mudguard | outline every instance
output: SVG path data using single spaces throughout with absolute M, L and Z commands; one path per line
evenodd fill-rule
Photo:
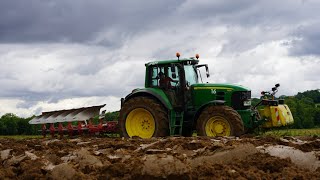
M 194 122 L 196 122 L 199 116 L 203 109 L 210 105 L 224 105 L 225 103 L 225 101 L 223 100 L 213 100 L 215 101 L 211 101 L 201 106 L 196 112 L 194 116 Z
M 129 94 L 123 99 L 121 104 L 125 103 L 125 102 L 134 97 L 141 96 L 147 96 L 152 97 L 156 99 L 162 103 L 168 110 L 172 110 L 173 109 L 172 105 L 169 100 L 165 93 L 164 94 L 163 90 L 154 88 L 145 88 L 141 89 L 136 89 L 132 91 L 133 92 Z

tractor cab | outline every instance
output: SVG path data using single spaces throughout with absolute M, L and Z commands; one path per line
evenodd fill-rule
M 160 87 L 159 83 L 159 79 L 160 79 L 159 73 L 164 73 L 165 77 L 170 77 L 171 79 L 179 81 L 180 84 L 185 84 L 186 86 L 190 86 L 190 85 L 199 83 L 199 79 L 198 81 L 199 76 L 198 72 L 200 67 L 206 67 L 206 73 L 208 78 L 209 76 L 209 71 L 208 66 L 209 65 L 205 64 L 198 65 L 199 61 L 198 59 L 200 55 L 196 55 L 197 59 L 193 57 L 188 59 L 179 59 L 180 55 L 177 53 L 178 60 L 166 60 L 160 61 L 150 62 L 146 64 L 147 69 L 146 70 L 147 74 L 146 75 L 146 82 L 145 86 L 148 87 Z M 176 84 L 171 83 L 171 86 L 177 86 L 177 82 Z M 183 77 L 183 79 L 180 78 Z
M 151 62 L 146 64 L 146 75 L 145 88 L 157 88 L 163 90 L 170 100 L 171 104 L 176 108 L 180 108 L 184 107 L 186 103 L 190 100 L 191 91 L 190 91 L 192 84 L 199 84 L 199 76 L 198 72 L 200 67 L 206 67 L 206 73 L 209 78 L 209 72 L 207 64 L 198 65 L 199 61 L 199 55 L 196 55 L 196 58 L 179 59 L 180 55 L 181 54 L 177 53 L 178 60 L 167 60 Z M 162 85 L 165 80 L 165 86 Z

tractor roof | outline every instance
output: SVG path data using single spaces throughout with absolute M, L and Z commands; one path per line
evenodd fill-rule
M 165 60 L 155 61 L 149 62 L 145 64 L 146 66 L 157 65 L 162 65 L 176 63 L 180 63 L 184 64 L 188 63 L 193 64 L 198 64 L 199 60 L 198 60 L 194 58 L 184 58 L 186 59 L 182 59 L 178 60 L 179 59 L 171 60 Z

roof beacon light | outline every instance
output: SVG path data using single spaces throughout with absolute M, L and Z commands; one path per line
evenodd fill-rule
M 176 54 L 176 58 L 177 56 L 179 61 L 180 54 L 178 51 Z
M 196 54 L 196 59 L 199 59 L 199 54 Z

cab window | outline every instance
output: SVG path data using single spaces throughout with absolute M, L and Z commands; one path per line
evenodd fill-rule
M 150 78 L 151 76 L 151 87 L 160 87 L 159 83 L 160 77 L 159 78 L 159 73 L 162 72 L 168 77 L 169 77 L 174 80 L 179 80 L 179 76 L 178 69 L 175 65 L 175 72 L 176 76 L 174 77 L 170 66 L 155 66 L 151 67 Z M 171 85 L 173 86 L 176 84 L 172 82 L 171 81 Z

